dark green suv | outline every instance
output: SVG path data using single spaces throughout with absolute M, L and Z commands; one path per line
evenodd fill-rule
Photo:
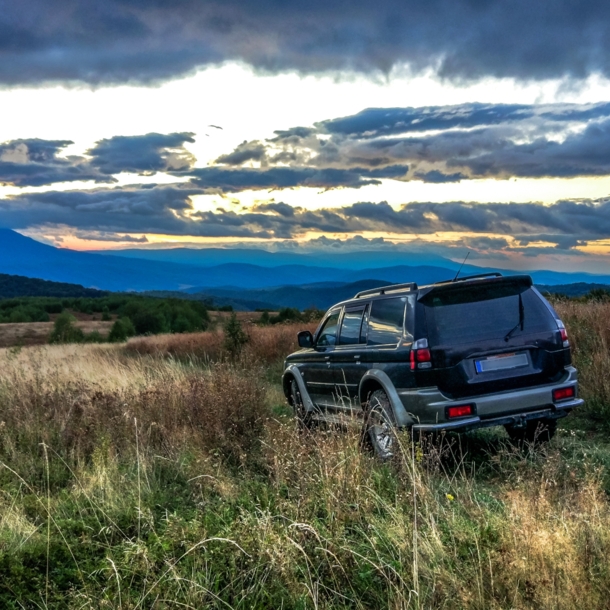
M 317 420 L 337 423 L 347 414 L 363 418 L 366 436 L 379 456 L 388 457 L 392 454 L 393 428 L 407 428 L 416 431 L 464 430 L 488 426 L 504 425 L 511 438 L 520 441 L 548 440 L 554 433 L 557 420 L 584 402 L 577 397 L 577 371 L 571 364 L 570 348 L 565 328 L 552 307 L 533 285 L 529 275 L 504 276 L 495 272 L 419 287 L 413 283 L 387 286 L 358 293 L 354 298 L 331 307 L 313 336 L 308 330 L 299 333 L 300 350 L 286 358 L 283 379 L 284 392 L 302 426 L 308 426 Z

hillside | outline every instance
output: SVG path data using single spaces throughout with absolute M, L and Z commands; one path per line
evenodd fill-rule
M 56 282 L 16 275 L 0 274 L 0 299 L 6 298 L 25 297 L 67 297 L 71 298 L 84 297 L 94 298 L 105 296 L 107 292 L 84 287 L 80 285 L 61 282 Z

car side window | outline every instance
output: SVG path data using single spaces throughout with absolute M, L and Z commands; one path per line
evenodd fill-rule
M 365 309 L 363 306 L 356 308 L 346 309 L 342 321 L 339 342 L 340 345 L 351 345 L 363 343 L 361 331 L 363 316 Z
M 397 297 L 373 301 L 368 323 L 368 338 L 367 343 L 370 345 L 379 345 L 396 344 L 403 337 L 406 297 Z
M 327 346 L 333 346 L 336 344 L 338 325 L 340 310 L 331 313 L 321 329 L 316 342 L 316 346 L 326 347 Z

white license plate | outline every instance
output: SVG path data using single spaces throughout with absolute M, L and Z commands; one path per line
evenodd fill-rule
M 475 360 L 475 366 L 477 373 L 482 373 L 528 366 L 529 361 L 526 353 L 521 353 L 517 354 L 505 354 L 496 356 L 492 356 L 481 360 Z

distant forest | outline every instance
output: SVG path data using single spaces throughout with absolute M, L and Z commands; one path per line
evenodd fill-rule
M 80 297 L 99 298 L 108 295 L 108 292 L 84 287 L 80 285 L 50 281 L 16 275 L 0 274 L 0 299 L 19 297 Z

